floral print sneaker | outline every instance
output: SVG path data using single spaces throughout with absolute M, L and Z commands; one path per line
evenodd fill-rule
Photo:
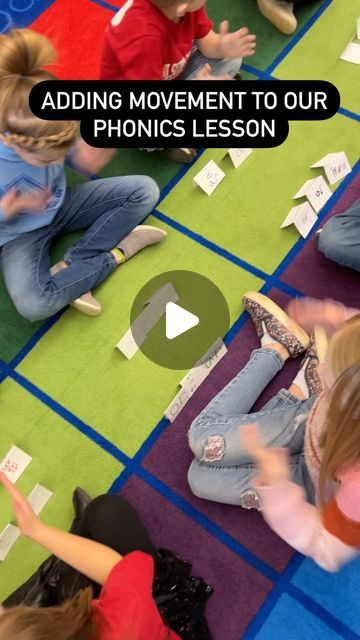
M 305 331 L 282 310 L 277 304 L 267 297 L 260 293 L 255 291 L 251 291 L 244 294 L 243 302 L 246 309 L 249 313 L 254 323 L 257 334 L 261 341 L 265 332 L 275 341 L 279 343 L 285 347 L 291 357 L 294 358 L 302 354 L 307 348 L 309 344 L 309 337 Z
M 323 390 L 323 385 L 318 372 L 318 366 L 324 362 L 328 346 L 328 342 L 326 333 L 322 327 L 315 327 L 310 336 L 310 342 L 300 367 L 304 373 L 304 377 L 309 391 L 309 395 L 319 395 Z

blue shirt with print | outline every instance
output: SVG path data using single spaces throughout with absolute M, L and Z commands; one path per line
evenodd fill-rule
M 8 221 L 0 205 L 0 247 L 22 234 L 51 224 L 64 199 L 66 188 L 66 179 L 63 164 L 54 164 L 41 167 L 33 166 L 27 163 L 18 156 L 13 148 L 7 146 L 0 140 L 0 199 L 6 192 L 15 187 L 21 193 L 36 189 L 49 189 L 53 195 L 45 210 L 37 214 L 25 211 Z

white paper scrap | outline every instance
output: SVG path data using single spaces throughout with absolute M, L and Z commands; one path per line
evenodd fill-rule
M 40 515 L 39 514 L 52 496 L 54 494 L 42 485 L 37 483 L 34 488 L 29 495 L 27 499 L 29 503 L 32 507 L 36 515 Z
M 360 41 L 360 17 L 358 18 L 357 19 L 357 39 L 359 39 Z
M 360 44 L 359 44 L 355 42 L 349 42 L 345 49 L 342 53 L 340 57 L 340 59 L 356 64 L 360 64 Z
M 302 197 L 306 197 L 317 214 L 333 194 L 325 181 L 322 175 L 315 178 L 308 180 L 295 195 L 294 198 L 295 199 Z
M 182 380 L 179 384 L 180 390 L 164 413 L 164 414 L 172 423 L 196 390 L 227 352 L 227 348 L 222 339 L 219 337 L 206 353 Z
M 293 224 L 305 239 L 317 220 L 317 216 L 308 201 L 304 203 L 293 207 L 284 221 L 280 228 L 284 228 L 289 226 Z
M 247 148 L 229 148 L 228 151 L 230 157 L 235 168 L 238 168 L 249 156 L 253 151 L 253 149 Z
M 180 299 L 174 287 L 170 282 L 162 287 L 148 300 L 144 309 L 139 315 L 125 334 L 121 339 L 116 346 L 129 360 L 133 357 L 145 340 L 149 332 L 161 318 L 165 314 L 167 302 L 175 302 Z
M 32 460 L 32 457 L 23 451 L 19 448 L 17 446 L 13 445 L 9 451 L 0 464 L 0 471 L 2 471 L 12 483 L 15 483 L 25 470 Z
M 11 548 L 15 543 L 18 538 L 20 537 L 21 533 L 20 529 L 16 525 L 8 524 L 5 528 L 0 535 L 0 561 L 3 561 L 6 557 Z
M 351 165 L 350 165 L 345 152 L 337 152 L 328 154 L 322 158 L 317 162 L 310 167 L 313 168 L 323 167 L 328 180 L 331 185 L 334 184 L 350 173 L 351 173 Z
M 225 176 L 225 174 L 212 159 L 203 167 L 200 172 L 194 176 L 193 181 L 193 188 L 199 186 L 209 197 L 218 186 Z

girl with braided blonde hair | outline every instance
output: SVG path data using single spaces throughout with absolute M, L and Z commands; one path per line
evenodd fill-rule
M 96 180 L 67 189 L 64 168 L 65 157 L 71 152 L 72 163 L 91 173 L 98 171 L 109 157 L 108 150 L 93 149 L 78 139 L 77 125 L 73 122 L 41 120 L 32 113 L 29 106 L 29 95 L 32 87 L 38 82 L 55 78 L 44 66 L 54 64 L 56 53 L 51 43 L 43 36 L 28 29 L 18 29 L 0 37 L 0 248 L 1 264 L 8 291 L 20 314 L 31 321 L 44 319 L 70 304 L 89 315 L 96 315 L 101 312 L 101 305 L 90 293 L 91 289 L 99 284 L 118 266 L 147 246 L 161 241 L 167 235 L 162 230 L 144 225 L 138 226 L 155 206 L 159 195 L 158 187 L 152 179 L 146 176 L 116 177 Z M 67 251 L 63 261 L 51 267 L 49 253 L 51 244 L 57 235 L 79 230 L 87 230 L 77 243 Z

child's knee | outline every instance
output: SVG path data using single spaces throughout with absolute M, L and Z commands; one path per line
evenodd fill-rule
M 11 297 L 15 306 L 20 315 L 30 322 L 34 322 L 46 319 L 52 314 L 47 301 L 42 297 L 36 294 L 28 293 L 24 293 L 21 295 L 16 295 Z
M 135 194 L 134 194 L 137 199 L 143 203 L 146 208 L 150 211 L 155 207 L 159 199 L 160 195 L 160 191 L 158 186 L 156 182 L 151 177 L 147 176 L 139 176 L 138 180 L 139 180 Z
M 208 435 L 205 433 L 201 436 L 195 434 L 194 430 L 189 430 L 189 445 L 192 451 L 198 460 L 209 463 L 221 461 L 225 457 L 226 449 L 226 445 L 224 437 L 220 434 Z

